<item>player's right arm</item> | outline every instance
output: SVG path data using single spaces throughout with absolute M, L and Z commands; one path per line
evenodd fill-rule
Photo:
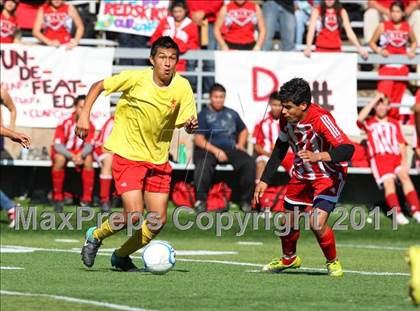
M 381 99 L 385 96 L 381 93 L 379 93 L 359 112 L 358 119 L 358 123 L 363 124 L 366 119 L 369 115 L 372 109 L 373 109 L 380 99 Z

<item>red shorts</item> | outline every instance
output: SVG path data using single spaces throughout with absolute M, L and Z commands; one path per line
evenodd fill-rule
M 292 176 L 288 184 L 285 195 L 285 201 L 290 204 L 301 205 L 311 205 L 315 199 L 324 199 L 336 204 L 344 187 L 345 181 L 345 173 L 339 173 L 335 178 L 322 178 L 314 180 L 302 180 L 298 179 L 294 176 Z
M 386 154 L 382 155 L 374 155 L 371 159 L 371 166 L 372 172 L 376 181 L 378 185 L 382 184 L 384 180 L 391 177 L 394 178 L 400 169 L 401 163 L 401 155 L 390 154 Z
M 159 165 L 144 161 L 135 161 L 124 158 L 114 153 L 112 165 L 112 173 L 115 183 L 117 195 L 120 195 L 126 192 L 134 190 L 144 190 L 150 192 L 169 193 L 170 187 L 172 168 L 169 162 L 164 163 Z

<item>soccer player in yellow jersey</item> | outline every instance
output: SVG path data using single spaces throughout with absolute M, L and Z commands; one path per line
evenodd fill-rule
M 174 128 L 182 127 L 191 134 L 198 126 L 196 107 L 192 90 L 188 81 L 174 71 L 179 58 L 179 50 L 177 45 L 170 37 L 164 36 L 154 42 L 151 48 L 150 58 L 153 68 L 141 70 L 124 71 L 116 75 L 94 83 L 87 94 L 85 106 L 76 127 L 76 135 L 82 138 L 86 137 L 89 126 L 89 114 L 94 103 L 103 90 L 108 95 L 114 92 L 122 92 L 115 114 L 115 121 L 113 129 L 104 147 L 114 153 L 112 172 L 117 192 L 122 198 L 124 209 L 120 219 L 110 223 L 109 219 L 98 228 L 94 227 L 88 229 L 85 244 L 82 249 L 81 255 L 84 265 L 88 267 L 93 266 L 97 252 L 103 240 L 117 232 L 116 227 L 130 223 L 136 223 L 140 218 L 136 214 L 143 213 L 144 206 L 156 215 L 156 221 L 145 220 L 142 225 L 121 247 L 115 250 L 111 258 L 111 263 L 116 269 L 124 271 L 138 271 L 128 256 L 148 244 L 158 233 L 166 222 L 166 216 L 172 169 L 168 161 L 169 148 Z

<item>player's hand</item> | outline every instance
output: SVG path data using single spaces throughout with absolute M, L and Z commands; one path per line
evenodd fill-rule
M 192 134 L 198 127 L 198 121 L 195 117 L 191 117 L 185 122 L 184 127 L 185 131 L 189 134 Z
M 223 51 L 229 51 L 230 50 L 228 46 L 229 45 L 224 44 L 221 49 Z
M 73 39 L 68 43 L 66 45 L 66 50 L 70 50 L 77 46 L 79 44 Z
M 307 150 L 302 150 L 297 153 L 297 155 L 305 162 L 315 163 L 321 160 L 320 158 L 320 154 L 319 153 L 315 153 Z
M 75 130 L 75 135 L 83 140 L 88 136 L 90 125 L 88 118 L 83 116 L 83 114 L 82 114 L 77 122 Z
M 415 51 L 414 51 L 410 49 L 407 51 L 407 56 L 409 59 L 413 59 L 415 56 Z
M 26 134 L 20 133 L 15 133 L 15 134 L 12 138 L 11 136 L 11 140 L 18 143 L 24 148 L 29 149 L 30 145 L 30 138 Z
M 256 204 L 259 204 L 259 199 L 260 199 L 267 188 L 268 186 L 268 184 L 262 181 L 260 181 L 255 188 L 254 195 L 253 199 Z
M 56 48 L 60 47 L 60 42 L 57 40 L 53 40 L 49 42 L 48 45 L 51 46 L 56 47 Z
M 246 148 L 238 144 L 236 144 L 235 147 L 238 151 L 239 150 L 246 152 Z
M 311 57 L 311 51 L 312 53 L 311 48 L 312 47 L 306 47 L 304 51 L 304 55 L 309 58 Z
M 223 150 L 219 149 L 215 155 L 218 161 L 221 162 L 227 162 L 228 160 L 228 158 L 226 154 Z
M 381 49 L 380 54 L 384 57 L 388 57 L 390 55 L 388 51 L 385 49 Z
M 364 48 L 360 47 L 358 50 L 358 52 L 364 60 L 367 60 L 369 56 L 369 54 Z

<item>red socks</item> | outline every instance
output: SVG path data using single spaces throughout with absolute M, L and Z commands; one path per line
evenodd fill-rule
M 92 198 L 94 183 L 95 172 L 93 168 L 91 169 L 86 169 L 84 168 L 81 175 L 82 179 L 82 186 L 83 190 L 82 201 L 90 203 L 92 200 Z
M 405 195 L 407 203 L 409 204 L 412 214 L 418 211 L 420 212 L 420 205 L 417 193 L 415 190 L 413 190 L 411 191 Z
M 65 170 L 60 170 L 52 169 L 52 174 L 53 194 L 53 200 L 55 201 L 59 201 L 63 200 L 63 188 L 65 177 Z
M 386 197 L 385 197 L 387 205 L 388 205 L 389 209 L 396 208 L 396 212 L 399 213 L 401 212 L 401 209 L 397 195 L 395 193 L 391 193 L 391 194 L 386 195 Z
M 293 261 L 296 253 L 296 249 L 297 241 L 300 235 L 300 231 L 298 230 L 294 230 L 292 229 L 288 235 L 282 236 L 281 237 L 282 244 L 283 258 L 282 260 L 285 265 L 291 264 L 286 261 L 290 260 Z
M 100 195 L 99 193 L 101 203 L 108 202 L 109 202 L 110 198 L 110 191 L 112 180 L 112 176 L 104 175 L 100 175 Z
M 328 262 L 329 261 L 330 262 L 335 260 L 337 256 L 336 251 L 335 239 L 333 231 L 328 225 L 323 235 L 324 236 L 318 237 L 317 236 L 318 242 Z

